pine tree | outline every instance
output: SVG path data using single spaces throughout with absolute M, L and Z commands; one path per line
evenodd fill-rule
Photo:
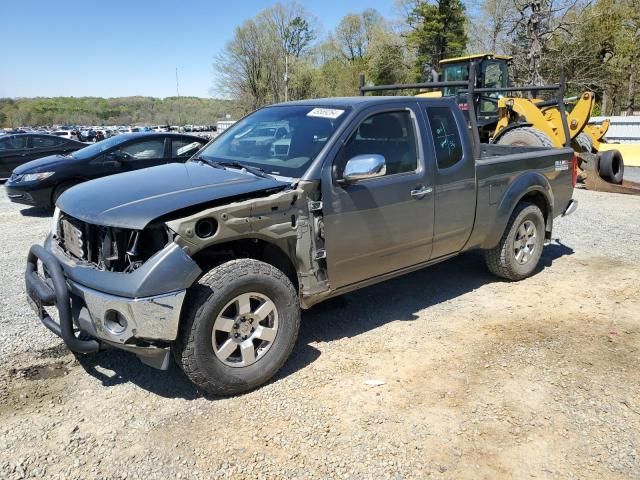
M 411 29 L 407 37 L 407 42 L 416 50 L 416 67 L 418 74 L 423 80 L 429 78 L 432 69 L 437 69 L 439 62 L 445 58 L 459 56 L 465 52 L 468 38 L 465 29 L 466 19 L 465 8 L 461 0 L 436 0 L 430 1 L 416 0 L 409 11 L 407 20 Z

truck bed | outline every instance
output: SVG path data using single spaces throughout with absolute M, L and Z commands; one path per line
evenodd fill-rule
M 552 210 L 549 221 L 564 212 L 570 202 L 573 190 L 572 177 L 572 164 L 574 152 L 571 148 L 558 149 L 549 147 L 511 146 L 484 144 L 480 146 L 480 155 L 476 161 L 477 199 L 477 209 L 474 229 L 466 249 L 487 247 L 496 242 L 503 231 L 490 231 L 497 225 L 505 224 L 509 217 L 503 218 L 511 207 L 512 199 L 511 191 L 521 193 L 520 185 L 530 184 L 527 188 L 534 192 L 536 188 L 546 190 L 552 200 Z

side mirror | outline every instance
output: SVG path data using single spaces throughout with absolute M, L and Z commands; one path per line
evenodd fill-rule
M 376 154 L 365 154 L 363 155 L 358 155 L 348 160 L 345 166 L 342 178 L 342 183 L 352 183 L 361 180 L 379 177 L 386 175 L 386 162 L 384 156 Z

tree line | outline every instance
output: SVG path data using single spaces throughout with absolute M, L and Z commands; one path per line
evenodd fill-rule
M 276 4 L 238 26 L 233 37 L 214 61 L 216 76 L 213 91 L 236 101 L 242 110 L 249 111 L 264 105 L 289 99 L 351 95 L 357 94 L 359 73 L 364 73 L 372 84 L 406 83 L 430 80 L 441 59 L 474 53 L 489 52 L 513 56 L 512 77 L 514 85 L 556 83 L 564 72 L 571 96 L 587 89 L 596 93 L 602 114 L 616 114 L 634 111 L 638 92 L 640 45 L 640 0 L 466 0 L 396 0 L 396 14 L 387 19 L 373 8 L 346 15 L 333 30 L 323 34 L 319 20 L 298 1 Z
M 84 97 L 21 98 L 17 99 L 0 98 L 0 126 L 8 127 L 27 126 L 76 125 L 182 125 L 186 124 L 205 125 L 215 124 L 217 120 L 225 119 L 227 114 L 235 118 L 242 114 L 238 104 L 232 100 L 189 97 L 169 97 L 162 99 L 142 96 L 114 98 Z
M 215 81 L 211 94 L 225 99 L 181 97 L 68 98 L 0 99 L 0 126 L 71 124 L 209 124 L 230 114 L 234 118 L 270 103 L 307 98 L 356 95 L 361 72 L 371 84 L 409 83 L 430 80 L 441 59 L 472 53 L 491 52 L 512 56 L 512 81 L 514 85 L 556 83 L 564 72 L 570 96 L 588 90 L 595 92 L 598 103 L 597 112 L 606 115 L 635 112 L 640 80 L 640 0 L 396 0 L 395 13 L 387 18 L 374 9 L 346 14 L 332 31 L 324 32 L 319 19 L 299 2 L 295 0 L 271 6 L 236 27 L 234 36 L 214 59 Z

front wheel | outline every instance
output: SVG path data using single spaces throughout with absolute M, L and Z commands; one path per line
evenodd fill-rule
M 177 362 L 191 381 L 206 392 L 217 395 L 232 395 L 250 390 L 268 381 L 282 366 L 290 354 L 296 342 L 300 320 L 300 310 L 296 291 L 286 275 L 271 265 L 252 259 L 241 259 L 228 262 L 209 271 L 188 293 L 179 337 L 173 348 Z
M 490 250 L 485 251 L 485 259 L 488 269 L 494 274 L 502 278 L 514 281 L 523 279 L 531 275 L 537 266 L 544 246 L 545 228 L 544 218 L 539 206 L 524 202 L 516 207 L 510 218 L 504 233 L 497 246 Z

